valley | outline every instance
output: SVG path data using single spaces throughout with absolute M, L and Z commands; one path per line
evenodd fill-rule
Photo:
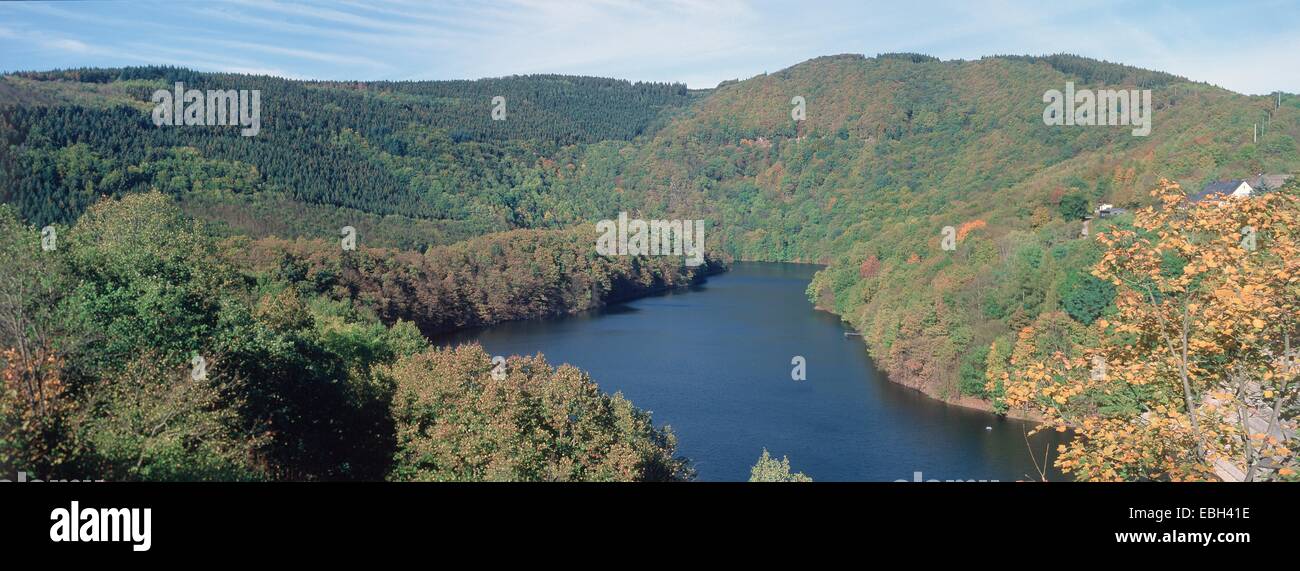
M 11 207 L 11 228 L 52 226 L 72 237 L 71 256 L 43 279 L 100 285 L 54 296 L 79 318 L 44 316 L 64 354 L 102 329 L 134 331 L 106 356 L 157 346 L 165 364 L 214 345 L 253 364 L 252 349 L 210 336 L 254 326 L 276 332 L 276 343 L 257 348 L 323 378 L 349 377 L 348 389 L 332 396 L 375 442 L 348 442 L 333 428 L 252 452 L 258 478 L 376 478 L 391 473 L 385 461 L 362 469 L 342 451 L 393 450 L 393 378 L 382 370 L 423 350 L 411 329 L 427 338 L 509 321 L 564 316 L 691 283 L 734 262 L 818 262 L 800 303 L 835 313 L 889 380 L 932 397 L 1013 416 L 1048 416 L 1050 428 L 1132 417 L 1170 396 L 1099 385 L 1061 394 L 1021 374 L 1088 357 L 1109 343 L 1108 323 L 1134 333 L 1128 285 L 1105 270 L 1117 251 L 1176 222 L 1151 215 L 1217 180 L 1300 171 L 1300 97 L 1243 95 L 1174 75 L 1068 55 L 992 57 L 946 61 L 919 54 L 827 56 L 709 89 L 578 76 L 536 75 L 465 81 L 375 82 L 304 81 L 158 67 L 21 72 L 0 77 L 0 200 Z M 598 256 L 596 223 L 619 217 L 701 221 L 707 235 L 701 269 L 681 267 L 680 256 Z M 158 127 L 150 120 L 150 93 L 179 84 L 199 91 L 236 89 L 262 94 L 257 135 L 202 124 Z M 189 249 L 145 248 L 151 268 L 219 259 L 227 274 L 148 274 L 139 291 L 191 292 L 126 312 L 119 288 L 141 277 L 131 270 L 87 277 L 76 265 L 118 251 L 116 223 L 161 232 L 137 237 Z M 1140 130 L 1082 123 L 1067 128 L 1046 122 L 1045 95 L 1062 86 L 1143 93 Z M 258 435 L 294 407 L 236 410 L 224 388 L 195 407 L 235 411 L 237 430 Z M 1229 216 L 1274 221 L 1265 248 L 1287 248 L 1293 180 L 1262 213 L 1247 206 Z M 90 397 L 99 378 L 126 363 L 103 357 L 69 367 L 71 399 Z M 1206 476 L 1206 470 L 1171 471 L 1167 465 L 1088 470 L 1066 465 L 1095 478 Z M 238 371 L 246 377 L 283 375 L 285 393 L 260 395 L 263 407 L 294 400 L 298 376 L 251 368 Z M 340 330 L 388 339 L 376 347 L 330 345 Z M 1199 268 L 1199 251 L 1161 246 L 1175 266 Z M 357 252 L 334 249 L 342 225 L 358 229 Z M 473 355 L 437 356 L 421 364 L 465 368 Z M 183 306 L 203 319 L 148 320 Z M 312 366 L 308 350 L 330 352 L 334 369 Z M 1272 284 L 1280 307 L 1290 307 L 1284 284 Z M 1229 434 L 1224 454 L 1240 456 L 1241 443 Z M 1227 229 L 1236 219 L 1206 217 L 1206 224 Z M 493 118 L 496 97 L 508 103 L 508 114 Z M 22 232 L 13 231 L 11 251 L 23 252 Z M 194 242 L 170 244 L 181 226 Z M 1295 463 L 1282 445 L 1277 468 Z M 1294 262 L 1282 258 L 1269 269 L 1283 272 Z M 28 335 L 19 323 L 5 341 Z M 101 223 L 85 218 L 99 203 Z M 1210 465 L 1203 450 L 1189 464 Z M 1102 204 L 1124 213 L 1102 217 Z M 145 213 L 173 204 L 154 220 Z M 639 428 L 634 438 L 660 441 Z

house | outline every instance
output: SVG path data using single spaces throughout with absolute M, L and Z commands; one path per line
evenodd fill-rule
M 1102 218 L 1110 218 L 1123 214 L 1127 211 L 1122 208 L 1115 208 L 1112 204 L 1104 203 L 1099 205 L 1096 211 L 1097 217 Z
M 1267 174 L 1262 173 L 1246 179 L 1236 179 L 1210 182 L 1198 194 L 1188 196 L 1189 202 L 1198 202 L 1212 194 L 1222 194 L 1234 197 L 1248 197 L 1258 193 L 1271 191 L 1279 189 L 1290 179 L 1292 175 L 1280 174 Z
M 1188 202 L 1200 202 L 1210 195 L 1215 194 L 1223 194 L 1231 196 L 1248 196 L 1255 192 L 1255 187 L 1252 187 L 1250 183 L 1241 178 L 1235 178 L 1230 181 L 1217 181 L 1211 182 L 1203 187 L 1200 192 L 1187 197 Z
M 1245 179 L 1233 179 L 1213 182 L 1206 184 L 1198 194 L 1188 196 L 1189 202 L 1195 203 L 1215 194 L 1221 194 L 1233 197 L 1249 197 L 1255 190 Z

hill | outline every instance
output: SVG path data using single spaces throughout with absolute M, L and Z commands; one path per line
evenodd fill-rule
M 975 61 L 943 61 L 905 53 L 870 58 L 852 55 L 818 58 L 775 73 L 721 86 L 643 142 L 589 145 L 578 174 L 584 187 L 613 188 L 628 208 L 715 219 L 723 248 L 740 259 L 821 262 L 829 265 L 809 286 L 810 299 L 861 330 L 874 358 L 895 380 L 949 400 L 999 399 L 983 386 L 990 359 L 1005 365 L 1017 331 L 1041 321 L 1091 322 L 1110 305 L 1104 288 L 1086 273 L 1101 251 L 1093 241 L 1076 239 L 1082 230 L 1080 215 L 1105 202 L 1130 209 L 1151 203 L 1148 193 L 1164 177 L 1195 190 L 1208 181 L 1263 172 L 1295 172 L 1300 166 L 1295 140 L 1300 134 L 1300 98 L 1249 97 L 1162 73 L 1071 56 L 986 58 Z M 1142 138 L 1125 126 L 1057 127 L 1043 123 L 1043 93 L 1066 86 L 1152 90 L 1153 131 Z M 1129 221 L 1123 218 L 1091 221 L 1091 234 Z M 805 98 L 806 121 L 792 120 L 793 97 Z M 943 228 L 954 227 L 955 251 L 941 248 Z M 1007 347 L 1008 353 L 987 357 L 990 347 Z M 1255 123 L 1263 133 L 1253 141 Z
M 369 226 L 376 245 L 418 250 L 510 229 L 569 227 L 626 211 L 711 220 L 713 245 L 741 259 L 827 263 L 808 289 L 811 300 L 861 330 L 874 358 L 893 379 L 949 400 L 998 399 L 983 382 L 990 366 L 1005 366 L 1018 331 L 1033 324 L 1089 323 L 1111 307 L 1106 289 L 1086 273 L 1101 251 L 1092 240 L 1080 240 L 1081 216 L 1103 202 L 1130 209 L 1149 204 L 1148 190 L 1167 177 L 1192 190 L 1211 180 L 1299 170 L 1300 97 L 1250 97 L 1164 73 L 1068 55 L 990 57 L 972 61 L 944 61 L 917 54 L 823 56 L 782 70 L 696 92 L 681 86 L 559 76 L 537 76 L 458 82 L 308 82 L 152 68 L 25 73 L 0 79 L 3 195 L 33 224 L 70 220 L 96 197 L 156 188 L 179 199 L 188 212 L 219 223 L 230 234 L 321 237 L 334 234 L 342 216 Z M 147 121 L 148 93 L 175 81 L 195 86 L 262 88 L 266 108 L 262 135 L 243 139 L 232 130 L 155 128 Z M 1133 136 L 1128 126 L 1048 126 L 1043 122 L 1043 93 L 1071 84 L 1081 88 L 1150 89 L 1153 127 L 1148 137 Z M 500 92 L 507 100 L 508 120 L 491 121 L 490 98 Z M 1092 234 L 1130 221 L 1122 218 L 1091 221 Z M 806 102 L 806 120 L 791 118 L 795 96 Z M 955 250 L 941 248 L 944 227 L 954 228 Z
M 469 81 L 378 83 L 301 82 L 269 77 L 198 73 L 177 68 L 147 67 L 22 73 L 0 78 L 0 132 L 6 145 L 0 157 L 0 200 L 18 205 L 21 213 L 34 223 L 71 222 L 100 195 L 113 196 L 155 188 L 177 197 L 216 195 L 227 206 L 217 211 L 240 231 L 263 235 L 271 229 L 301 232 L 329 213 L 313 206 L 350 209 L 395 219 L 386 221 L 420 236 L 417 246 L 445 243 L 492 231 L 552 225 L 552 219 L 572 220 L 541 196 L 544 160 L 578 144 L 602 140 L 628 140 L 655 128 L 663 116 L 699 97 L 680 84 L 650 84 L 598 78 L 547 75 Z M 177 81 L 189 89 L 244 89 L 261 91 L 261 133 L 242 138 L 237 130 L 220 127 L 156 128 L 149 117 L 154 90 L 171 90 Z M 306 222 L 257 227 L 258 193 L 274 196 L 273 203 L 300 202 L 289 209 Z M 504 97 L 505 120 L 493 120 L 494 97 Z M 444 221 L 431 227 L 416 220 Z

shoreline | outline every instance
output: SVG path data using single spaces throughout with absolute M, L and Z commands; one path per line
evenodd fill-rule
M 896 380 L 894 374 L 885 368 L 880 366 L 870 354 L 870 347 L 867 343 L 865 337 L 859 332 L 850 330 L 852 337 L 856 337 L 862 340 L 862 344 L 878 370 L 888 382 L 914 390 L 934 400 L 950 405 L 989 413 L 1003 418 L 1042 423 L 1044 419 L 1038 414 L 1032 411 L 1017 409 L 1012 409 L 1004 414 L 1000 414 L 994 411 L 992 403 L 974 396 L 960 395 L 954 398 L 941 395 L 928 386 L 918 386 Z M 837 317 L 842 317 L 833 311 L 814 304 L 814 310 L 828 313 Z
M 874 357 L 870 355 L 871 348 L 867 343 L 864 335 L 857 331 L 850 329 L 851 337 L 858 337 L 862 342 L 863 346 L 877 371 L 881 373 L 888 382 L 917 391 L 929 398 L 948 405 L 985 412 L 1003 418 L 1042 423 L 1045 419 L 1039 414 L 1032 411 L 1020 409 L 1012 409 L 1003 415 L 993 411 L 993 404 L 989 401 L 967 395 L 959 395 L 955 398 L 943 396 L 927 386 L 917 386 L 897 380 L 895 374 L 881 366 Z M 842 323 L 847 323 L 837 312 L 813 303 L 814 310 L 824 312 L 835 316 L 840 319 Z M 815 265 L 826 267 L 827 263 L 819 262 L 795 261 L 782 261 L 781 263 L 789 263 Z M 769 260 L 748 260 L 739 258 L 734 261 L 745 262 L 772 262 Z
M 599 303 L 583 308 L 569 308 L 565 310 L 541 315 L 521 316 L 516 318 L 456 327 L 432 332 L 422 331 L 420 332 L 431 344 L 440 345 L 449 340 L 453 341 L 459 336 L 471 331 L 493 327 L 505 323 L 569 317 L 587 312 L 598 312 L 612 306 L 673 291 L 687 289 L 701 284 L 709 277 L 725 273 L 730 270 L 730 262 L 720 261 L 703 265 L 704 269 L 694 274 L 689 281 L 673 285 L 665 284 L 603 299 Z

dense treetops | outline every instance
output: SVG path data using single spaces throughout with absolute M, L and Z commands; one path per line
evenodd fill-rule
M 1071 54 L 1056 54 L 1045 56 L 1028 56 L 1008 55 L 994 56 L 1000 59 L 1033 63 L 1044 63 L 1065 74 L 1078 78 L 1083 84 L 1134 85 L 1143 88 L 1163 87 L 1177 83 L 1188 82 L 1186 78 L 1167 73 L 1139 68 L 1121 64 L 1087 58 Z
M 396 426 L 397 452 L 392 480 L 454 481 L 666 481 L 687 479 L 692 475 L 685 460 L 673 456 L 675 440 L 671 432 L 655 428 L 647 415 L 618 394 L 611 396 L 601 392 L 586 374 L 572 366 L 551 367 L 541 356 L 511 358 L 496 375 L 490 356 L 475 344 L 449 349 L 431 350 L 399 360 L 383 372 L 395 381 L 393 413 Z
M 1 200 L 18 204 L 23 215 L 36 223 L 70 222 L 96 197 L 155 188 L 174 194 L 211 187 L 241 195 L 268 189 L 284 192 L 301 201 L 414 218 L 474 221 L 482 232 L 521 224 L 520 217 L 546 216 L 530 201 L 543 174 L 538 163 L 562 146 L 606 140 L 627 140 L 651 130 L 663 114 L 687 104 L 696 97 L 681 84 L 652 84 L 583 77 L 533 76 L 454 82 L 352 83 L 300 82 L 269 77 L 199 73 L 183 69 L 150 67 L 113 70 L 78 70 L 10 75 L 0 79 L 0 135 L 5 143 L 0 155 Z M 262 91 L 262 130 L 257 137 L 240 137 L 238 131 L 217 127 L 157 128 L 149 120 L 150 96 L 156 89 L 172 89 L 175 82 L 183 82 L 187 89 L 256 89 Z M 505 120 L 492 120 L 493 97 L 504 97 Z
M 783 456 L 779 461 L 772 457 L 767 450 L 763 449 L 760 457 L 755 465 L 751 469 L 750 482 L 812 482 L 811 478 L 800 472 L 791 472 L 789 459 Z
M 448 246 L 432 247 L 423 254 L 365 247 L 345 253 L 336 242 L 270 239 L 229 241 L 228 247 L 239 251 L 238 262 L 250 271 L 270 273 L 297 285 L 306 294 L 324 294 L 336 299 L 362 302 L 386 323 L 408 320 L 431 336 L 468 327 L 489 325 L 505 321 L 561 315 L 586 310 L 660 290 L 683 286 L 726 267 L 716 256 L 709 256 L 705 264 L 695 268 L 684 266 L 680 257 L 598 256 L 591 245 L 597 233 L 591 225 L 559 230 L 519 230 L 486 235 Z
M 0 204 L 0 254 L 11 260 L 0 280 L 0 469 L 21 469 L 48 477 L 167 480 L 510 479 L 620 480 L 685 478 L 690 476 L 670 434 L 622 398 L 602 395 L 588 377 L 569 367 L 550 369 L 540 357 L 512 361 L 513 370 L 500 385 L 483 376 L 489 361 L 479 348 L 435 351 L 410 321 L 380 322 L 394 301 L 367 295 L 366 284 L 391 280 L 369 266 L 397 267 L 402 261 L 383 252 L 355 252 L 309 269 L 290 247 L 278 250 L 280 263 L 262 271 L 248 238 L 219 241 L 201 222 L 185 217 L 170 198 L 155 191 L 94 204 L 72 227 L 59 232 L 55 249 L 43 252 L 40 231 L 19 221 L 10 206 Z M 441 260 L 452 295 L 494 302 L 496 293 L 475 289 L 526 282 L 534 270 L 563 275 L 561 269 L 525 263 L 513 269 L 526 274 L 516 281 L 506 270 L 522 250 L 549 260 L 547 231 L 505 238 L 514 245 L 474 252 L 475 266 L 454 258 Z M 532 304 L 511 311 L 562 313 L 602 303 L 605 294 L 547 298 L 551 292 L 540 286 L 525 293 L 539 296 Z M 513 317 L 453 297 L 424 299 L 419 309 L 432 320 L 478 308 L 475 324 Z M 653 284 L 662 274 L 643 275 L 636 260 L 629 269 L 585 268 L 588 278 L 616 289 L 622 282 Z M 445 434 L 473 434 L 482 439 L 442 440 Z M 463 466 L 454 459 L 461 451 L 475 458 Z M 475 433 L 488 420 L 497 432 Z M 490 281 L 477 275 L 496 271 Z

